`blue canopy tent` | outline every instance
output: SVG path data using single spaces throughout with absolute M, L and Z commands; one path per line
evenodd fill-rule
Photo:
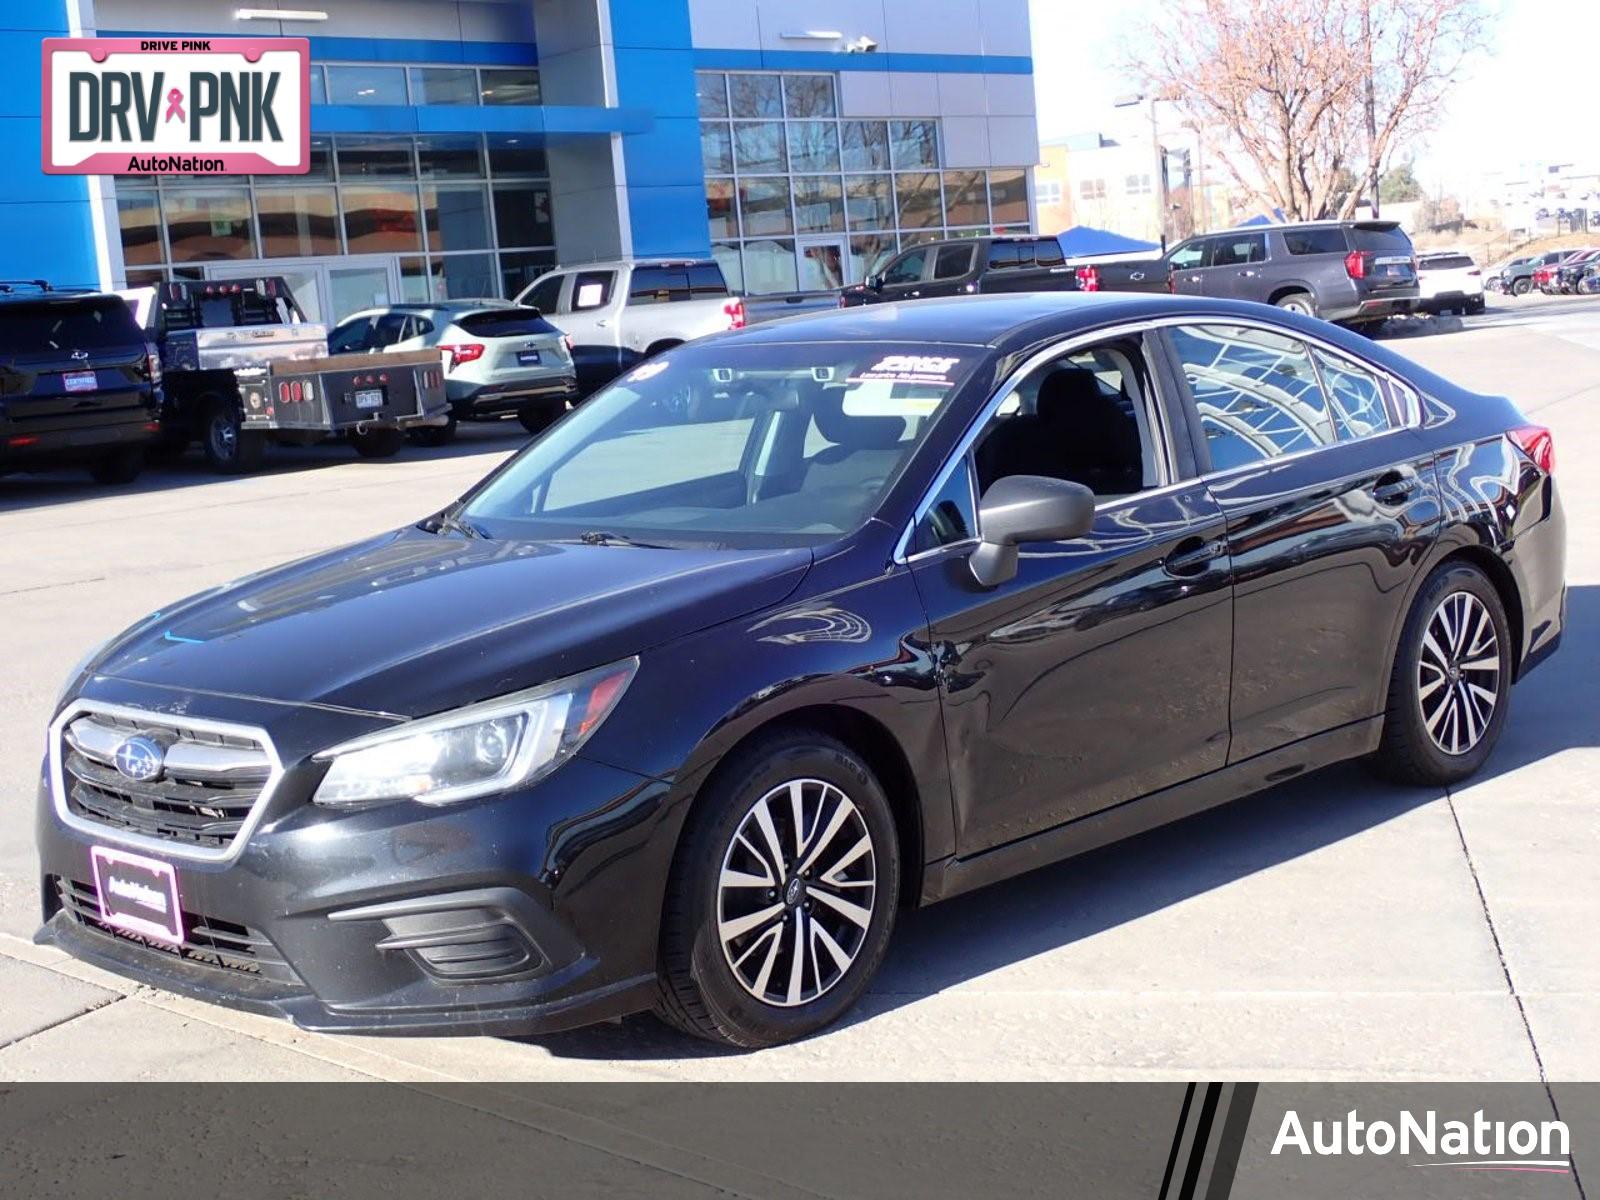
M 1158 244 L 1129 237 L 1105 230 L 1081 225 L 1071 228 L 1057 235 L 1064 254 L 1070 257 L 1127 253 L 1159 249 Z

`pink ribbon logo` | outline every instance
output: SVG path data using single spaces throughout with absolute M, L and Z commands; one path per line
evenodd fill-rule
M 175 87 L 168 93 L 168 106 L 163 123 L 169 122 L 176 117 L 181 121 L 187 120 L 182 106 L 183 94 L 181 90 Z

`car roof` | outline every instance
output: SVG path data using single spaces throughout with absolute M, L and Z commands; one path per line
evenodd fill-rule
M 609 259 L 563 264 L 548 269 L 545 273 L 582 271 L 607 269 L 612 270 L 633 267 L 680 267 L 718 265 L 717 260 L 710 257 L 661 256 L 626 259 Z

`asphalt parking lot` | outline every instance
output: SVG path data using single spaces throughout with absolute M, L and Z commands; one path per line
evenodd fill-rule
M 1516 690 L 1506 733 L 1484 776 L 1448 794 L 1375 784 L 1356 765 L 1336 768 L 1128 843 L 905 917 L 873 991 L 843 1025 L 809 1041 L 756 1054 L 729 1055 L 681 1038 L 647 1016 L 566 1035 L 531 1040 L 330 1038 L 143 988 L 30 944 L 38 913 L 31 812 L 45 717 L 61 678 L 86 648 L 167 601 L 261 567 L 403 523 L 439 507 L 523 442 L 520 426 L 469 428 L 457 446 L 373 463 L 339 447 L 279 452 L 263 475 L 219 481 L 196 459 L 110 492 L 77 475 L 0 478 L 0 626 L 6 634 L 0 708 L 0 1079 L 918 1079 L 1143 1078 L 1580 1080 L 1600 1077 L 1600 826 L 1594 781 L 1600 762 L 1600 477 L 1587 468 L 1600 459 L 1600 300 L 1528 298 L 1394 340 L 1394 348 L 1479 390 L 1506 392 L 1554 432 L 1569 526 L 1570 625 L 1563 651 Z

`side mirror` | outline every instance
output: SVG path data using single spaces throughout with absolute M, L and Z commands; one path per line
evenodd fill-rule
M 1018 543 L 1065 540 L 1085 536 L 1094 525 L 1095 493 L 1081 484 L 1040 476 L 1017 475 L 1000 478 L 984 493 L 979 506 L 980 542 L 969 558 L 969 566 L 978 584 L 991 589 L 1013 578 L 1018 571 Z
M 881 292 L 884 286 L 884 280 L 881 274 L 874 273 L 868 276 L 865 281 L 865 286 L 875 292 Z

